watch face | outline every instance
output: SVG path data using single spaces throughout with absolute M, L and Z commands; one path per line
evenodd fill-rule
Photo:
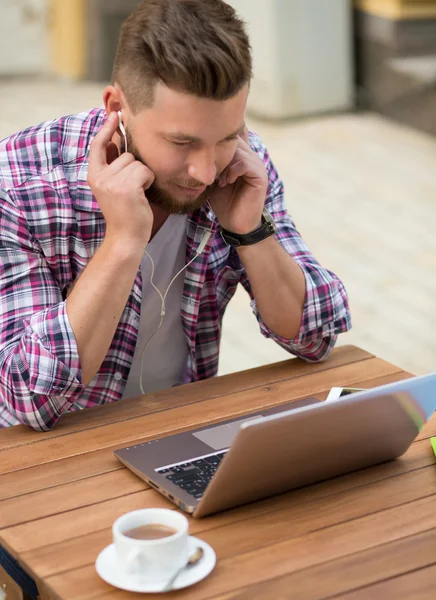
M 265 220 L 275 234 L 277 232 L 277 228 L 275 223 L 268 210 L 264 207 L 263 212 L 264 213 L 262 213 Z

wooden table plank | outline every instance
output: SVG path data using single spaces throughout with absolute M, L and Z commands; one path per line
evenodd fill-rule
M 94 561 L 99 551 L 111 541 L 111 522 L 127 511 L 148 506 L 174 506 L 123 467 L 113 456 L 113 450 L 134 441 L 141 441 L 243 415 L 258 409 L 309 396 L 324 398 L 332 385 L 370 387 L 409 376 L 400 369 L 354 347 L 336 349 L 330 362 L 314 365 L 293 360 L 191 385 L 66 416 L 53 431 L 43 435 L 17 427 L 0 433 L 0 541 L 5 545 L 40 582 L 41 588 L 58 600 L 133 599 L 133 595 L 108 586 L 95 574 Z M 436 472 L 428 437 L 436 432 L 436 418 L 432 419 L 403 458 L 200 520 L 189 518 L 191 532 L 212 544 L 220 560 L 214 573 L 199 585 L 172 595 L 193 600 L 272 597 L 276 600 L 298 590 L 298 600 L 320 600 L 341 594 L 347 599 L 370 590 L 374 597 L 396 597 L 397 582 L 404 578 L 412 592 L 425 595 L 436 558 L 431 551 L 436 531 Z M 422 572 L 426 584 L 419 584 L 412 570 Z M 327 581 L 319 592 L 315 584 L 321 580 Z
M 125 468 L 113 455 L 113 450 L 121 446 L 117 444 L 102 450 L 98 450 L 52 462 L 49 468 L 44 464 L 13 471 L 0 476 L 0 500 L 6 499 L 63 484 L 123 469 Z M 354 387 L 361 387 L 369 383 L 371 387 L 406 378 L 409 374 L 400 372 L 364 381 L 353 381 L 350 385 Z M 328 393 L 329 387 L 314 396 L 324 400 Z
M 358 363 L 375 357 L 371 354 L 354 346 L 343 346 L 334 350 L 327 361 L 314 364 L 310 364 L 298 359 L 291 359 L 220 377 L 205 380 L 145 395 L 140 397 L 124 400 L 116 404 L 116 412 L 113 404 L 108 404 L 84 411 L 78 411 L 64 415 L 52 430 L 44 433 L 36 432 L 24 426 L 18 426 L 2 430 L 0 438 L 0 451 L 20 445 L 26 445 L 41 441 L 41 435 L 46 439 L 50 439 L 89 429 L 123 421 L 179 406 L 184 406 L 198 402 L 244 391 L 278 382 L 322 372 L 348 364 Z
M 52 439 L 41 434 L 41 441 L 21 446 L 19 454 L 14 447 L 0 452 L 0 474 L 22 469 L 109 447 L 127 445 L 133 441 L 146 440 L 218 422 L 223 419 L 223 414 L 230 418 L 241 416 L 253 411 L 278 405 L 296 398 L 312 396 L 334 385 L 349 385 L 357 379 L 368 380 L 391 374 L 399 373 L 401 370 L 380 359 L 369 359 L 359 363 L 355 363 L 300 377 L 290 383 L 286 380 L 225 396 L 217 403 L 216 398 L 166 410 L 164 419 L 161 412 L 157 412 L 120 422 L 106 425 Z
M 83 537 L 77 537 L 58 543 L 37 548 L 22 554 L 22 559 L 31 570 L 38 573 L 42 576 L 52 575 L 64 569 L 66 562 L 72 568 L 92 563 L 99 550 L 111 541 L 111 534 L 110 527 L 108 526 L 103 529 L 88 534 Z M 433 459 L 427 442 L 423 441 L 413 445 L 402 459 L 367 469 L 320 483 L 305 489 L 308 496 L 321 498 L 337 493 L 360 487 L 433 464 Z M 290 501 L 296 494 L 304 494 L 304 490 L 294 491 L 289 497 Z M 250 513 L 244 512 L 245 516 L 249 519 Z M 255 516 L 262 513 L 258 512 L 253 515 Z M 271 500 L 265 502 L 271 503 Z
M 429 420 L 423 428 L 418 436 L 417 435 L 416 441 L 427 440 L 431 437 L 436 436 L 436 414 L 434 417 Z
M 148 485 L 125 467 L 124 469 L 85 479 L 65 485 L 50 488 L 42 491 L 24 495 L 0 502 L 0 529 L 46 517 L 50 515 L 61 513 L 113 499 L 150 489 Z
M 93 531 L 106 528 L 121 515 L 127 512 L 149 507 L 157 507 L 174 508 L 167 499 L 150 489 L 143 491 L 84 507 L 64 513 L 57 513 L 51 516 L 0 530 L 0 543 L 13 553 L 19 553 L 41 547 L 80 535 L 85 535 Z
M 252 536 L 247 536 L 247 523 L 245 519 L 217 527 L 200 529 L 202 539 L 211 544 L 220 555 L 236 555 L 245 553 L 256 548 L 260 548 L 272 543 L 276 543 L 345 522 L 359 519 L 371 514 L 397 507 L 436 493 L 436 475 L 432 466 L 404 475 L 326 497 L 311 499 L 309 494 L 295 500 L 290 494 L 280 508 L 252 519 L 249 525 L 253 530 Z M 415 488 L 405 490 L 404 487 Z
M 412 571 L 435 564 L 434 551 L 436 547 L 436 528 L 422 533 L 406 537 L 346 556 L 288 574 L 237 590 L 223 596 L 216 596 L 213 600 L 255 600 L 288 598 L 290 594 L 298 592 L 298 600 L 322 600 L 385 580 L 399 576 L 408 571 Z M 384 600 L 398 597 L 394 594 L 384 596 Z M 366 598 L 375 598 L 369 594 Z M 346 573 L 346 578 L 340 575 Z
M 0 500 L 3 500 L 46 489 L 67 483 L 101 475 L 125 468 L 114 456 L 113 450 L 120 445 L 115 446 L 63 459 L 47 464 L 38 465 L 0 475 Z
M 0 529 L 10 527 L 22 523 L 46 517 L 61 512 L 72 510 L 92 504 L 96 504 L 137 492 L 150 489 L 148 485 L 128 470 L 123 468 L 117 471 L 98 476 L 80 480 L 50 488 L 30 494 L 26 494 L 0 502 Z M 423 439 L 419 444 L 414 444 L 402 459 L 360 472 L 325 482 L 320 487 L 315 485 L 310 487 L 310 494 L 315 493 L 320 489 L 338 489 L 339 482 L 344 480 L 343 489 L 364 485 L 365 477 L 369 477 L 371 481 L 380 480 L 413 470 L 427 465 L 431 465 L 434 461 L 430 445 Z
M 245 507 L 222 513 L 204 520 L 189 519 L 191 533 L 201 533 L 201 537 L 210 543 L 221 556 L 227 556 L 230 548 L 233 554 L 242 553 L 257 547 L 291 537 L 300 536 L 306 533 L 410 502 L 433 493 L 435 489 L 436 475 L 432 465 L 412 472 L 331 494 L 331 480 L 318 485 L 316 490 L 309 487 Z M 99 553 L 101 536 L 92 537 L 93 532 L 104 529 L 109 530 L 114 518 L 110 512 L 120 502 L 116 500 L 40 520 L 3 530 L 4 540 L 17 550 L 35 550 L 32 554 L 26 553 L 22 555 L 22 560 L 34 573 L 39 571 L 32 562 L 32 557 L 40 560 L 39 548 L 78 536 L 85 536 L 77 548 L 77 554 L 73 555 L 72 548 L 68 553 L 68 561 L 78 565 Z M 154 498 L 161 496 L 150 490 L 146 498 L 142 492 L 128 497 L 140 496 L 144 506 L 153 506 Z M 258 532 L 255 537 L 246 536 L 247 526 L 255 528 Z M 37 530 L 46 530 L 43 542 L 34 536 Z M 56 562 L 60 556 L 60 550 L 58 546 L 54 549 Z M 61 525 L 66 518 L 71 525 Z M 89 524 L 93 512 L 96 518 Z M 253 525 L 246 525 L 250 519 Z
M 273 543 L 254 550 L 224 558 L 218 553 L 219 560 L 215 570 L 206 581 L 184 591 L 177 592 L 180 599 L 201 600 L 280 576 L 374 547 L 384 543 L 421 533 L 436 527 L 435 495 L 414 502 L 349 521 L 277 543 Z M 95 572 L 94 564 L 89 566 L 50 577 L 45 581 L 50 589 L 63 599 L 88 600 L 95 598 L 126 600 L 132 596 L 114 589 L 108 593 L 107 584 L 101 581 Z M 150 600 L 159 599 L 161 595 L 149 595 Z M 198 537 L 205 538 L 204 533 Z M 230 547 L 233 540 L 228 541 Z
M 116 472 L 67 484 L 0 502 L 0 527 L 10 527 L 16 524 L 46 517 L 57 513 L 75 509 L 102 502 L 125 495 L 148 489 L 148 485 L 124 468 Z M 410 449 L 401 459 L 313 485 L 306 489 L 310 495 L 317 494 L 334 493 L 329 490 L 342 491 L 411 471 L 424 466 L 432 465 L 434 461 L 430 444 L 424 440 L 413 445 Z M 159 497 L 158 493 L 153 491 L 153 495 Z M 292 494 L 300 493 L 305 493 L 301 491 Z
M 358 591 L 337 596 L 337 600 L 385 600 L 388 598 L 395 598 L 395 600 L 434 600 L 436 595 L 435 591 L 436 577 L 436 564 L 433 565 L 399 577 L 393 578 L 370 587 L 366 587 Z

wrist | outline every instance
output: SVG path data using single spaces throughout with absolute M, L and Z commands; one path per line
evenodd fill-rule
M 234 232 L 221 228 L 220 234 L 224 242 L 228 245 L 236 247 L 256 244 L 269 237 L 274 235 L 277 231 L 277 228 L 273 220 L 266 207 L 263 208 L 261 224 L 255 229 L 243 234 Z
M 270 236 L 254 244 L 237 246 L 235 249 L 242 260 L 249 259 L 252 255 L 254 259 L 258 254 L 260 248 L 263 253 L 269 249 L 273 246 L 278 243 L 274 236 Z
M 236 227 L 222 227 L 225 231 L 238 235 L 246 235 L 251 233 L 257 230 L 262 224 L 262 219 L 259 219 L 255 225 L 253 227 L 249 224 L 244 226 Z
M 126 261 L 133 260 L 138 258 L 141 259 L 148 241 L 135 239 L 134 237 L 118 232 L 107 231 L 102 244 L 111 255 L 121 261 Z

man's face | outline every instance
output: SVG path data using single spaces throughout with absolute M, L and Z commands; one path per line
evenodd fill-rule
M 200 207 L 206 202 L 217 181 L 220 174 L 230 163 L 236 151 L 239 135 L 244 129 L 244 116 L 248 93 L 248 86 L 244 87 L 237 95 L 227 101 L 218 101 L 200 98 L 171 89 L 160 83 L 156 85 L 154 105 L 142 110 L 134 116 L 123 113 L 123 120 L 127 134 L 127 150 L 154 172 L 155 178 L 153 185 L 145 192 L 149 201 L 159 205 L 170 213 L 187 214 Z M 121 139 L 121 151 L 125 150 L 124 140 Z

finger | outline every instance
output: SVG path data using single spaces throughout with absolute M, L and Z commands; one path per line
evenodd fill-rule
M 97 172 L 106 166 L 107 166 L 107 153 L 106 149 L 114 134 L 118 126 L 119 119 L 117 113 L 112 112 L 106 122 L 91 142 L 91 146 L 89 160 L 89 170 L 92 172 Z
M 246 183 L 255 187 L 262 186 L 264 181 L 263 172 L 255 162 L 244 159 L 241 159 L 229 167 L 226 175 L 228 184 L 233 184 L 241 177 L 243 177 Z
M 235 182 L 237 178 L 246 173 L 247 169 L 246 162 L 243 160 L 238 160 L 230 164 L 222 174 L 220 178 L 219 183 L 220 187 L 224 187 Z
M 119 156 L 109 165 L 105 169 L 105 176 L 109 177 L 114 176 L 118 173 L 124 169 L 129 165 L 136 162 L 134 156 L 129 153 L 124 153 Z
M 249 146 L 249 140 L 248 129 L 246 125 L 243 131 L 240 135 L 240 136 Z
M 153 182 L 155 177 L 154 173 L 147 167 L 140 162 L 139 161 L 135 161 L 123 169 L 118 175 L 121 181 L 122 181 L 126 184 L 144 188 L 144 189 L 148 189 Z
M 223 170 L 219 175 L 218 179 L 218 183 L 220 187 L 224 187 L 227 183 L 227 175 L 231 166 L 236 163 L 243 159 L 244 155 L 244 151 L 241 146 L 244 143 L 241 138 L 239 141 L 240 142 L 231 161 Z
M 244 156 L 247 157 L 253 153 L 253 151 L 250 146 L 248 142 L 244 140 L 241 134 L 239 137 L 237 149 L 235 155 L 235 162 L 240 156 Z
M 218 180 L 218 185 L 221 187 L 225 187 L 226 184 L 227 186 L 227 175 L 229 167 L 228 165 L 219 175 Z
M 227 177 L 227 184 L 233 184 L 240 177 L 247 174 L 247 170 L 248 170 L 246 161 L 240 160 L 233 164 L 228 168 Z

